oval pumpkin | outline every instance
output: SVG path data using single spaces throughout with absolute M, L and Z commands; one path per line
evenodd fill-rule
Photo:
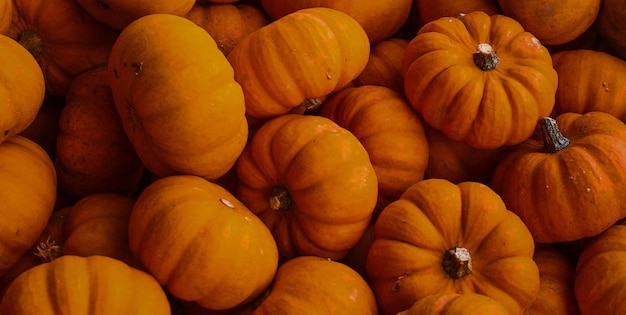
M 378 184 L 376 175 L 366 150 L 352 133 L 325 117 L 295 114 L 284 114 L 268 121 L 259 128 L 238 160 L 236 167 L 238 177 L 237 196 L 249 209 L 260 217 L 271 230 L 277 242 L 281 258 L 288 259 L 301 255 L 314 255 L 339 260 L 358 242 L 372 218 L 377 200 Z
M 456 141 L 463 141 L 471 146 L 483 149 L 492 149 L 521 142 L 533 133 L 538 118 L 547 115 L 552 111 L 557 83 L 557 75 L 552 65 L 552 59 L 547 49 L 530 33 L 525 31 L 517 21 L 502 15 L 489 15 L 481 11 L 475 11 L 461 16 L 440 18 L 424 25 L 409 43 L 403 58 L 403 73 L 406 97 L 429 125 Z
M 214 180 L 226 173 L 234 164 L 246 143 L 248 134 L 243 93 L 233 76 L 233 69 L 210 35 L 203 29 L 186 18 L 168 14 L 151 14 L 135 20 L 121 32 L 112 49 L 108 69 L 113 98 L 124 128 L 139 157 L 147 168 L 158 177 L 179 174 L 191 174 Z

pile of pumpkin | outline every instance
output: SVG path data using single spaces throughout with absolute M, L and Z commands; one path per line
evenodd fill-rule
M 281 0 L 240 1 L 0 0 L 0 267 L 0 314 L 470 314 L 617 314 L 626 308 L 626 224 L 626 145 L 626 8 L 622 0 L 564 1 L 475 0 L 471 1 L 400 0 L 379 1 Z

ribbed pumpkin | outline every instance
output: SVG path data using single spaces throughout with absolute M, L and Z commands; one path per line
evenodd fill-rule
M 74 314 L 95 315 L 109 314 L 132 315 L 170 315 L 170 307 L 166 294 L 159 284 L 151 275 L 127 265 L 122 262 L 112 258 L 103 256 L 96 256 L 84 257 L 68 255 L 59 257 L 51 262 L 39 265 L 26 271 L 16 278 L 7 290 L 0 303 L 0 313 L 15 315 L 70 315 Z
M 622 0 L 603 0 L 597 18 L 598 33 L 603 40 L 610 49 L 611 53 L 620 58 L 626 60 L 626 23 L 624 17 L 626 14 L 626 7 Z
M 260 217 L 271 230 L 277 242 L 281 258 L 288 259 L 301 255 L 314 255 L 339 260 L 356 244 L 371 220 L 377 201 L 378 181 L 367 151 L 354 135 L 328 118 L 310 115 L 284 114 L 268 121 L 259 128 L 237 162 L 237 174 L 239 178 L 237 196 L 249 209 Z
M 372 46 L 370 50 L 370 55 L 367 63 L 363 71 L 351 82 L 351 86 L 374 85 L 387 87 L 404 96 L 404 83 L 402 75 L 402 58 L 409 40 L 398 37 L 394 37 L 379 42 Z
M 533 133 L 538 118 L 547 115 L 552 111 L 557 84 L 557 76 L 548 50 L 530 33 L 525 31 L 519 23 L 510 17 L 499 15 L 489 15 L 481 11 L 474 11 L 458 17 L 445 17 L 427 23 L 408 44 L 403 59 L 403 74 L 406 97 L 427 123 L 455 141 L 463 141 L 476 148 L 491 149 L 521 142 Z
M 124 128 L 139 157 L 147 168 L 159 177 L 177 174 L 191 174 L 214 180 L 226 173 L 234 164 L 246 143 L 248 134 L 243 93 L 238 83 L 234 80 L 233 69 L 210 35 L 203 29 L 186 18 L 168 14 L 151 14 L 135 20 L 121 32 L 112 49 L 108 69 L 113 98 Z
M 407 310 L 397 313 L 397 315 L 488 315 L 509 315 L 510 313 L 498 302 L 492 298 L 481 294 L 473 293 L 440 293 L 428 296 L 421 299 L 416 302 Z
M 0 0 L 0 34 L 5 34 L 11 25 L 13 10 L 14 10 L 13 1 L 11 0 Z
M 246 113 L 250 122 L 255 124 L 288 112 L 306 102 L 317 102 L 328 95 L 341 89 L 361 73 L 367 62 L 370 51 L 370 43 L 362 27 L 350 16 L 340 11 L 327 8 L 319 7 L 301 10 L 289 14 L 257 30 L 240 41 L 227 57 L 235 71 L 235 80 L 241 85 L 245 95 Z
M 492 187 L 502 198 L 509 209 L 519 215 L 532 233 L 535 240 L 541 243 L 548 243 L 572 241 L 599 234 L 626 215 L 626 206 L 623 202 L 623 197 L 626 193 L 626 124 L 610 114 L 595 111 L 584 114 L 572 113 L 564 113 L 554 118 L 546 117 L 538 122 L 541 137 L 531 138 L 516 146 L 509 148 L 498 163 L 492 181 Z
M 275 242 L 269 229 L 235 197 L 219 185 L 194 175 L 172 175 L 154 181 L 141 192 L 132 209 L 128 225 L 128 236 L 131 250 L 147 271 L 151 274 L 176 297 L 182 300 L 196 302 L 203 307 L 218 310 L 228 309 L 250 302 L 266 290 L 275 274 L 278 263 L 278 253 Z
M 366 265 L 368 275 L 382 314 L 394 314 L 408 309 L 417 301 L 430 295 L 445 293 L 479 293 L 493 298 L 512 314 L 520 314 L 532 304 L 538 293 L 540 280 L 537 266 L 533 260 L 534 242 L 528 229 L 517 215 L 507 209 L 501 198 L 486 185 L 474 182 L 452 183 L 442 179 L 426 179 L 413 185 L 396 201 L 384 208 L 375 223 L 375 238 L 369 250 Z

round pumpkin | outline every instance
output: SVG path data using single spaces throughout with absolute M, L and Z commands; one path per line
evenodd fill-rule
M 403 58 L 403 73 L 406 96 L 415 109 L 419 112 L 427 123 L 453 140 L 465 142 L 471 146 L 483 149 L 492 149 L 521 142 L 533 133 L 538 118 L 547 115 L 552 111 L 557 84 L 557 75 L 552 65 L 552 59 L 547 49 L 530 33 L 525 31 L 519 23 L 510 17 L 499 15 L 489 15 L 481 11 L 474 11 L 461 16 L 440 18 L 424 25 L 409 43 Z
M 566 43 L 576 38 L 585 32 L 594 22 L 599 12 L 602 0 L 528 0 L 524 1 L 510 0 L 497 0 L 505 15 L 509 16 L 521 23 L 524 28 L 536 36 L 540 41 L 546 45 L 556 45 Z
M 240 41 L 227 57 L 234 70 L 236 80 L 241 86 L 245 95 L 246 113 L 250 122 L 256 126 L 273 117 L 284 114 L 306 102 L 321 102 L 318 100 L 343 88 L 359 75 L 367 63 L 370 50 L 370 44 L 362 27 L 350 16 L 340 11 L 322 7 L 297 10 L 257 30 Z
M 416 302 L 407 310 L 397 313 L 397 315 L 481 315 L 485 314 L 494 315 L 507 315 L 511 314 L 497 301 L 485 295 L 474 293 L 438 293 L 422 298 Z
M 293 114 L 284 114 L 269 120 L 259 128 L 238 160 L 237 165 L 238 184 L 237 195 L 248 208 L 262 219 L 271 230 L 276 240 L 281 258 L 285 260 L 301 255 L 314 255 L 334 259 L 342 259 L 359 240 L 371 220 L 377 201 L 378 181 L 367 151 L 354 135 L 331 120 L 320 116 Z
M 112 258 L 103 256 L 95 256 L 85 257 L 66 255 L 47 263 L 36 266 L 22 273 L 8 288 L 0 303 L 0 313 L 15 315 L 67 315 L 74 314 L 97 315 L 105 314 L 136 315 L 148 314 L 153 315 L 167 315 L 171 314 L 169 303 L 165 292 L 156 280 L 150 275 L 140 270 L 131 267 L 122 262 Z
M 601 111 L 609 113 L 626 122 L 626 61 L 607 53 L 595 50 L 584 49 L 562 51 L 552 54 L 553 63 L 559 79 L 554 108 L 551 116 L 554 117 L 562 113 L 571 112 L 583 114 L 590 111 Z
M 55 207 L 57 188 L 54 166 L 50 158 L 42 148 L 31 140 L 19 135 L 15 135 L 0 143 L 0 199 L 3 205 L 0 209 L 0 268 L 0 277 L 33 245 L 44 230 Z
M 34 56 L 42 70 L 45 78 L 46 94 L 56 98 L 63 99 L 74 77 L 86 70 L 98 64 L 106 63 L 112 46 L 117 36 L 116 30 L 96 20 L 74 0 L 60 0 L 56 1 L 38 0 L 13 0 L 14 5 L 13 18 L 11 25 L 6 35 L 16 40 Z
M 626 16 L 626 6 L 622 0 L 602 0 L 600 10 L 597 17 L 597 22 L 598 32 L 603 41 L 609 48 L 612 54 L 622 59 L 626 60 L 626 21 L 623 16 Z
M 137 190 L 144 171 L 144 166 L 137 155 L 124 130 L 113 100 L 106 65 L 100 65 L 79 74 L 72 82 L 66 95 L 65 102 L 58 121 L 58 132 L 55 149 L 55 162 L 58 178 L 59 191 L 72 203 L 90 194 L 106 192 L 123 194 L 129 196 Z
M 356 136 L 367 152 L 378 179 L 378 192 L 379 206 L 383 207 L 389 202 L 395 200 L 409 187 L 416 182 L 423 179 L 429 156 L 428 144 L 421 120 L 403 96 L 386 87 L 370 85 L 347 88 L 331 96 L 324 104 L 321 110 L 321 115 L 330 119 Z
M 45 91 L 45 86 L 43 74 L 41 69 L 31 54 L 23 47 L 10 37 L 0 34 L 0 98 L 2 101 L 0 104 L 0 143 L 12 136 L 18 134 L 26 129 L 35 119 L 39 110 L 43 103 Z
M 455 184 L 443 179 L 426 179 L 413 185 L 396 201 L 384 208 L 375 223 L 375 238 L 369 250 L 366 262 L 368 276 L 382 314 L 395 314 L 408 309 L 417 301 L 430 295 L 446 293 L 476 293 L 488 296 L 499 302 L 510 314 L 522 314 L 524 310 L 530 307 L 537 296 L 540 282 L 538 268 L 533 260 L 534 242 L 528 229 L 517 215 L 507 209 L 501 198 L 486 185 L 475 182 L 466 182 Z
M 136 0 L 132 1 L 118 0 L 76 0 L 89 14 L 99 21 L 112 27 L 120 31 L 133 21 L 143 16 L 157 13 L 168 14 L 183 16 L 190 11 L 196 0 L 179 0 L 175 1 L 163 0 Z
M 492 181 L 492 187 L 502 198 L 510 210 L 518 214 L 530 230 L 536 242 L 547 243 L 573 241 L 599 234 L 626 215 L 626 208 L 623 203 L 623 197 L 626 193 L 626 124 L 610 114 L 596 111 L 584 114 L 572 113 L 564 113 L 554 118 L 546 117 L 538 122 L 541 137 L 531 138 L 516 146 L 509 148 L 498 163 Z
M 365 281 L 356 271 L 341 263 L 315 256 L 300 256 L 287 261 L 279 267 L 271 287 L 267 294 L 257 301 L 250 308 L 242 310 L 241 315 L 299 314 L 303 315 L 326 314 L 351 314 L 374 315 L 378 314 L 376 301 L 371 289 Z
M 135 20 L 122 31 L 114 44 L 108 64 L 109 79 L 115 105 L 127 135 L 146 168 L 159 177 L 177 174 L 188 174 L 214 180 L 223 175 L 232 167 L 247 141 L 248 127 L 245 117 L 244 95 L 238 83 L 234 80 L 233 69 L 210 35 L 203 29 L 186 18 L 169 14 L 151 14 Z
M 263 8 L 271 18 L 275 20 L 294 12 L 302 9 L 318 7 L 324 7 L 338 10 L 347 14 L 354 18 L 363 28 L 367 34 L 371 44 L 375 44 L 381 41 L 389 38 L 399 30 L 407 19 L 412 5 L 412 0 L 383 0 L 375 1 L 353 0 L 336 1 L 332 0 L 261 0 L 260 2 Z
M 374 85 L 387 87 L 404 96 L 404 84 L 402 76 L 402 59 L 405 49 L 408 44 L 408 40 L 400 37 L 394 37 L 379 42 L 373 45 L 370 50 L 370 55 L 367 63 L 363 71 L 351 82 L 351 86 Z
M 128 226 L 128 236 L 131 250 L 146 270 L 156 278 L 174 296 L 182 300 L 196 302 L 202 307 L 218 310 L 229 309 L 256 299 L 270 285 L 278 264 L 278 253 L 276 244 L 268 228 L 236 198 L 220 186 L 195 175 L 173 175 L 153 181 L 140 193 L 131 211 Z

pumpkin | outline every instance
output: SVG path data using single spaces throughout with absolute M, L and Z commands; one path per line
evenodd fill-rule
M 123 194 L 129 196 L 137 190 L 144 171 L 144 166 L 137 155 L 124 130 L 113 100 L 106 65 L 100 65 L 85 71 L 77 76 L 71 84 L 66 96 L 64 105 L 58 121 L 58 134 L 56 139 L 55 160 L 55 166 L 57 171 L 59 190 L 72 203 L 83 197 L 95 193 L 107 192 Z
M 176 1 L 160 0 L 143 0 L 139 1 L 109 0 L 77 0 L 78 3 L 92 16 L 99 21 L 110 26 L 115 29 L 120 30 L 124 29 L 127 25 L 138 18 L 146 15 L 159 13 L 183 16 L 190 11 L 195 2 L 194 0 L 180 0 Z
M 626 61 L 607 53 L 595 50 L 585 49 L 559 51 L 552 55 L 554 66 L 557 72 L 559 79 L 554 108 L 551 116 L 556 116 L 562 113 L 571 112 L 583 114 L 590 111 L 601 111 L 609 113 L 626 122 Z
M 241 86 L 234 80 L 233 69 L 210 35 L 203 29 L 186 18 L 169 14 L 151 14 L 135 20 L 121 32 L 112 49 L 108 67 L 109 78 L 115 106 L 121 118 L 123 127 L 137 154 L 147 169 L 159 177 L 177 174 L 189 174 L 211 179 L 219 178 L 232 167 L 247 141 L 248 127 L 245 117 L 245 106 Z
M 390 37 L 400 30 L 407 19 L 412 5 L 412 0 L 391 0 L 371 2 L 355 0 L 345 1 L 321 0 L 261 0 L 260 2 L 263 8 L 271 18 L 275 20 L 302 9 L 318 7 L 324 7 L 338 10 L 347 14 L 354 18 L 363 28 L 367 34 L 371 44 L 375 44 Z
M 386 87 L 370 85 L 347 88 L 335 94 L 326 100 L 321 110 L 321 116 L 328 118 L 349 131 L 358 139 L 368 153 L 378 181 L 378 192 L 379 206 L 384 206 L 389 202 L 398 198 L 412 184 L 423 179 L 429 156 L 428 144 L 421 120 L 403 96 Z
M 10 27 L 11 26 L 13 10 L 14 10 L 13 1 L 11 0 L 0 0 L 0 34 L 5 34 Z
M 261 122 L 288 112 L 294 108 L 305 104 L 318 102 L 322 98 L 343 88 L 361 73 L 368 60 L 370 49 L 370 44 L 362 27 L 350 16 L 340 11 L 322 7 L 299 10 L 287 15 L 257 30 L 240 41 L 227 57 L 234 70 L 235 79 L 241 86 L 245 96 L 246 114 L 250 123 L 256 126 Z
M 463 14 L 475 11 L 483 11 L 489 15 L 502 14 L 502 11 L 499 6 L 497 0 L 463 0 L 465 1 L 453 0 L 444 1 L 438 0 L 414 0 L 414 5 L 417 9 L 422 23 L 427 23 L 443 17 L 456 17 Z
M 538 121 L 538 127 L 542 137 L 532 138 L 507 150 L 496 167 L 492 181 L 492 187 L 502 198 L 510 210 L 518 214 L 530 230 L 537 242 L 548 243 L 574 241 L 599 234 L 617 221 L 626 215 L 626 205 L 621 201 L 626 193 L 626 125 L 614 116 L 598 111 L 584 114 L 572 113 L 564 113 L 554 118 L 546 117 Z
M 612 54 L 622 59 L 626 60 L 626 23 L 624 19 L 626 15 L 626 7 L 622 0 L 603 0 L 597 18 L 597 25 L 599 35 L 610 50 Z
M 532 134 L 539 117 L 549 115 L 554 105 L 554 99 L 557 86 L 557 78 L 549 51 L 530 33 L 525 31 L 518 22 L 509 17 L 501 15 L 489 15 L 481 11 L 474 11 L 458 17 L 441 18 L 425 24 L 409 43 L 403 58 L 403 73 L 406 96 L 415 109 L 423 116 L 425 122 L 455 141 L 463 141 L 476 148 L 492 149 L 521 142 Z
M 331 260 L 315 256 L 298 256 L 284 263 L 278 269 L 270 290 L 260 299 L 253 304 L 251 308 L 242 310 L 241 315 L 300 314 L 304 315 L 323 314 L 352 314 L 373 315 L 378 314 L 375 298 L 370 288 L 363 278 L 355 271 L 344 264 Z
M 2 65 L 0 68 L 0 97 L 3 101 L 0 105 L 0 143 L 12 136 L 18 134 L 26 129 L 35 119 L 39 110 L 43 104 L 45 89 L 44 77 L 40 67 L 30 53 L 11 38 L 0 34 L 0 60 L 2 60 Z
M 315 255 L 336 260 L 343 258 L 358 241 L 372 218 L 377 201 L 378 181 L 367 151 L 355 135 L 326 117 L 312 115 L 284 114 L 267 121 L 256 132 L 236 164 L 238 178 L 237 197 L 269 227 L 275 237 L 281 258 L 285 260 L 301 255 Z
M 50 158 L 42 148 L 34 142 L 22 136 L 16 135 L 0 143 L 0 199 L 3 205 L 0 209 L 0 217 L 3 221 L 0 225 L 0 277 L 35 243 L 44 230 L 53 211 L 56 199 L 56 175 L 53 164 Z
M 374 85 L 387 87 L 404 96 L 404 84 L 402 76 L 402 59 L 405 49 L 408 44 L 408 40 L 403 38 L 393 37 L 379 42 L 373 45 L 370 50 L 370 55 L 367 63 L 363 71 L 351 82 L 351 86 Z
M 574 286 L 574 291 L 581 315 L 604 314 L 620 314 L 626 307 L 626 296 L 622 286 L 626 279 L 626 271 L 623 262 L 626 257 L 626 227 L 623 222 L 618 222 L 590 241 L 582 250 L 576 264 L 576 272 Z
M 525 29 L 533 34 L 543 43 L 547 45 L 556 45 L 566 43 L 576 38 L 585 32 L 594 22 L 599 12 L 601 0 L 569 0 L 565 1 L 559 0 L 529 0 L 525 1 L 507 0 L 497 0 L 504 14 L 518 21 Z
M 540 287 L 538 295 L 532 306 L 527 310 L 525 314 L 530 315 L 575 315 L 580 313 L 574 291 L 575 271 L 575 265 L 569 257 L 558 251 L 556 247 L 544 244 L 537 244 L 533 258 L 539 269 L 540 281 Z
M 156 278 L 174 296 L 182 300 L 196 302 L 202 307 L 218 310 L 230 309 L 253 300 L 266 290 L 273 278 L 278 264 L 278 251 L 270 230 L 236 198 L 222 187 L 195 175 L 173 175 L 153 181 L 140 193 L 131 211 L 128 226 L 128 237 L 131 250 L 146 270 Z
M 262 10 L 252 5 L 245 4 L 217 3 L 208 3 L 204 4 L 197 1 L 191 9 L 184 17 L 194 22 L 207 31 L 217 43 L 219 49 L 227 56 L 233 48 L 242 39 L 261 27 L 266 25 L 271 22 L 269 18 Z
M 528 229 L 517 215 L 507 209 L 501 198 L 486 185 L 475 182 L 466 182 L 455 184 L 443 179 L 425 179 L 409 187 L 399 200 L 393 202 L 383 209 L 375 224 L 375 238 L 368 253 L 366 264 L 368 276 L 382 314 L 394 314 L 410 308 L 415 302 L 432 294 L 451 293 L 476 293 L 488 296 L 499 302 L 510 314 L 522 314 L 524 310 L 531 306 L 538 293 L 540 280 L 537 265 L 533 260 L 534 242 Z
M 509 315 L 510 313 L 497 301 L 485 295 L 474 293 L 465 293 L 461 294 L 457 293 L 438 293 L 422 298 L 416 302 L 407 310 L 397 313 L 397 315 L 480 315 L 484 314 L 497 315 Z
M 16 315 L 38 314 L 43 315 L 58 315 L 81 314 L 89 315 L 104 314 L 132 314 L 139 315 L 143 314 L 160 315 L 170 314 L 169 302 L 164 291 L 156 280 L 148 274 L 142 271 L 131 267 L 118 260 L 104 256 L 96 256 L 84 257 L 69 255 L 64 255 L 50 262 L 36 266 L 22 273 L 8 288 L 0 304 L 0 313 Z
M 43 72 L 45 79 L 46 93 L 53 97 L 63 99 L 72 80 L 80 73 L 98 64 L 106 62 L 117 34 L 116 30 L 96 20 L 74 0 L 60 0 L 56 1 L 36 0 L 13 0 L 14 6 L 12 23 L 6 35 L 16 40 L 30 52 L 38 62 Z
M 114 258 L 124 262 L 129 265 L 138 269 L 143 269 L 130 250 L 128 238 L 128 222 L 135 200 L 127 196 L 113 193 L 95 193 L 84 197 L 70 207 L 64 225 L 64 238 L 63 255 L 87 256 L 100 255 Z

